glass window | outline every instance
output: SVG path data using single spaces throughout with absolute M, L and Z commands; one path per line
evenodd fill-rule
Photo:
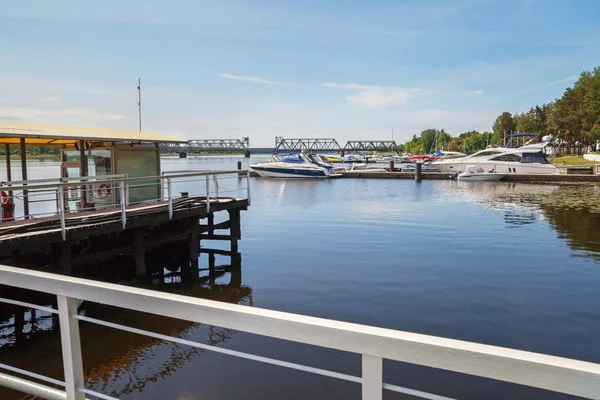
M 490 161 L 494 161 L 513 162 L 519 162 L 521 161 L 521 157 L 519 155 L 515 154 L 503 154 L 490 159 Z
M 115 174 L 127 174 L 129 178 L 142 177 L 154 177 L 158 175 L 159 169 L 159 159 L 158 150 L 151 148 L 147 149 L 137 148 L 115 148 L 116 169 Z M 148 200 L 155 200 L 161 197 L 160 179 L 148 179 L 146 180 L 138 180 L 131 182 L 129 189 L 129 199 L 131 204 Z
M 535 153 L 523 153 L 522 161 L 520 162 L 525 163 L 534 163 L 545 164 L 549 164 L 549 163 L 542 152 L 539 152 Z

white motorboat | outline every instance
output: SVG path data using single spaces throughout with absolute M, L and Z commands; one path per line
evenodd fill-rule
M 466 171 L 461 173 L 457 176 L 457 180 L 462 181 L 499 181 L 509 174 L 502 173 L 498 173 L 493 169 L 486 171 L 480 166 L 468 165 Z
M 255 165 L 250 165 L 250 168 L 255 171 L 260 177 L 287 178 L 324 178 L 337 177 L 341 175 L 335 173 L 334 168 L 324 160 L 321 156 L 310 154 L 304 154 L 289 155 L 280 157 L 278 156 L 269 162 L 260 163 Z
M 543 150 L 547 143 L 536 144 L 528 145 L 517 148 L 503 148 L 501 147 L 485 149 L 470 155 L 460 158 L 443 159 L 433 162 L 432 165 L 438 168 L 443 172 L 448 172 L 452 173 L 465 170 L 466 166 L 471 165 L 477 165 L 481 167 L 485 170 L 494 169 L 497 173 L 514 174 L 538 174 L 542 175 L 551 174 L 560 174 L 559 170 L 548 162 L 542 150 Z
M 397 166 L 400 168 L 401 172 L 416 172 L 416 164 L 414 163 L 404 163 Z M 423 172 L 440 172 L 440 169 L 428 163 L 422 163 L 421 170 Z
M 374 168 L 369 168 L 366 163 L 356 163 L 352 165 L 348 171 L 371 172 L 388 172 L 386 169 L 382 168 L 372 167 Z

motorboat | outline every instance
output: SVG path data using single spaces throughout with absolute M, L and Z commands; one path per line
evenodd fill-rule
M 343 155 L 345 156 L 341 159 L 343 163 L 368 162 L 369 159 L 373 159 L 373 157 L 371 154 L 363 152 L 359 152 L 357 153 Z
M 274 157 L 272 161 L 251 165 L 249 167 L 262 177 L 285 178 L 327 178 L 341 176 L 335 172 L 333 168 L 324 157 L 312 154 L 305 154 L 298 154 Z
M 409 160 L 409 156 L 405 154 L 401 154 L 403 155 L 384 155 L 374 160 L 377 161 L 375 162 L 381 163 L 393 161 L 396 162 L 404 162 Z
M 388 172 L 386 169 L 382 168 L 372 167 L 374 168 L 369 168 L 366 163 L 355 163 L 348 169 L 346 170 L 348 171 L 369 172 L 369 173 L 374 172 Z
M 399 166 L 401 172 L 416 172 L 416 164 L 414 163 L 404 163 Z M 429 163 L 422 163 L 421 170 L 423 172 L 441 172 L 439 171 L 441 170 Z
M 537 174 L 541 175 L 554 174 L 560 174 L 559 170 L 548 162 L 543 150 L 547 143 L 539 143 L 524 146 L 517 148 L 506 148 L 502 147 L 488 148 L 467 156 L 459 158 L 442 159 L 432 162 L 432 165 L 438 168 L 443 172 L 453 173 L 465 170 L 468 165 L 476 165 L 480 166 L 485 170 L 494 169 L 497 173 L 514 174 Z
M 493 169 L 486 171 L 480 166 L 468 165 L 466 171 L 462 172 L 457 175 L 457 180 L 462 181 L 499 181 L 509 174 L 502 173 L 498 173 Z

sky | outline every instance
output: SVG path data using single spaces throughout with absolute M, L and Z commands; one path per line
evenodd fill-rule
M 182 139 L 249 138 L 251 147 L 274 147 L 275 135 L 291 138 L 323 137 L 345 140 L 394 140 L 403 142 L 427 128 L 443 129 L 454 135 L 470 130 L 489 131 L 497 115 L 504 111 L 520 112 L 560 97 L 566 87 L 572 85 L 580 73 L 600 65 L 600 0 L 373 0 L 369 1 L 339 0 L 254 0 L 250 1 L 210 0 L 114 0 L 92 1 L 70 0 L 0 1 L 0 120 L 65 125 L 138 129 L 138 77 L 141 81 L 143 130 Z

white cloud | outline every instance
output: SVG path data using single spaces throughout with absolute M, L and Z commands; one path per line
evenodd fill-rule
M 61 100 L 61 97 L 57 96 L 46 96 L 39 99 L 43 102 L 52 102 L 56 101 Z
M 484 91 L 482 90 L 474 90 L 470 93 L 477 95 L 483 95 L 484 93 Z
M 51 110 L 27 108 L 16 108 L 0 107 L 0 119 L 31 121 L 37 122 L 39 121 L 44 122 L 51 118 L 57 118 L 66 117 L 79 118 L 93 120 L 125 120 L 131 118 L 124 115 L 112 113 L 103 113 L 97 110 L 88 108 L 78 108 Z
M 270 80 L 258 77 L 247 76 L 230 74 L 228 73 L 220 73 L 216 75 L 222 78 L 252 83 L 256 83 L 272 85 L 280 86 L 297 87 L 303 87 L 305 88 L 310 86 L 291 82 L 283 82 Z
M 320 84 L 324 87 L 352 90 L 358 91 L 357 93 L 344 97 L 349 103 L 354 104 L 368 108 L 381 108 L 396 105 L 403 104 L 418 91 L 418 89 L 404 88 L 393 86 L 378 86 L 370 85 L 329 83 Z

